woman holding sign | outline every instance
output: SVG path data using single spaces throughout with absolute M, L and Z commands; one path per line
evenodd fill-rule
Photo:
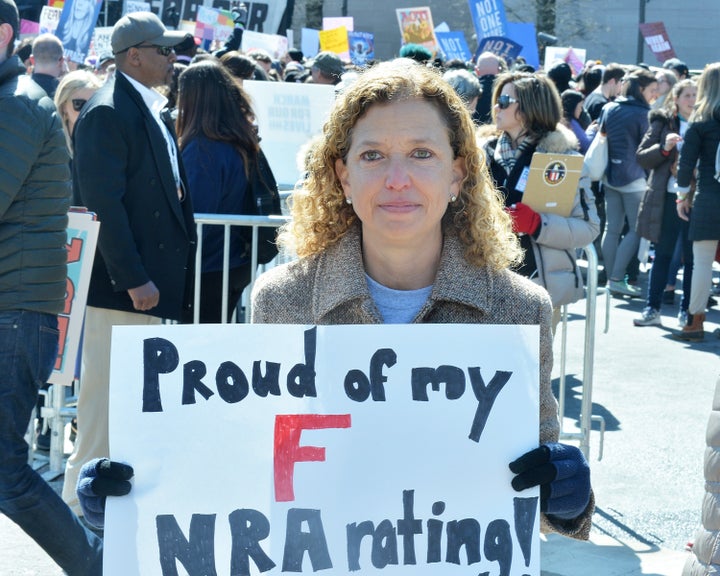
M 560 320 L 560 306 L 579 300 L 584 294 L 583 281 L 575 259 L 575 250 L 591 243 L 599 233 L 599 222 L 589 180 L 581 179 L 575 193 L 570 214 L 566 216 L 535 210 L 522 201 L 530 173 L 530 165 L 535 152 L 577 155 L 578 140 L 562 123 L 562 106 L 560 97 L 553 83 L 544 76 L 524 73 L 507 73 L 500 76 L 495 85 L 493 97 L 493 115 L 496 130 L 481 142 L 492 178 L 502 193 L 506 209 L 512 217 L 513 229 L 518 236 L 524 254 L 517 271 L 548 290 L 554 307 L 554 326 Z
M 552 361 L 551 304 L 544 290 L 507 269 L 520 258 L 519 246 L 501 200 L 482 165 L 473 122 L 461 99 L 438 73 L 404 58 L 372 67 L 338 97 L 322 136 L 307 154 L 307 178 L 302 189 L 293 194 L 292 221 L 281 231 L 279 242 L 295 250 L 300 260 L 271 269 L 257 280 L 253 295 L 253 322 L 295 324 L 467 323 L 496 324 L 534 324 L 540 326 L 540 446 L 510 463 L 515 491 L 540 485 L 543 528 L 577 538 L 588 538 L 594 506 L 587 463 L 578 448 L 558 443 L 557 405 L 550 386 Z M 102 521 L 103 494 L 128 492 L 130 467 L 105 460 L 89 464 L 78 487 L 88 520 Z
M 253 294 L 253 322 L 305 324 L 447 323 L 541 324 L 541 446 L 512 464 L 516 490 L 542 484 L 544 528 L 587 539 L 593 506 L 587 464 L 577 448 L 557 444 L 558 428 L 556 402 L 549 387 L 552 358 L 551 309 L 546 293 L 507 269 L 520 259 L 519 246 L 500 198 L 483 169 L 472 120 L 461 99 L 437 73 L 403 58 L 372 68 L 339 96 L 323 134 L 309 153 L 304 188 L 293 195 L 291 222 L 281 231 L 279 242 L 296 251 L 300 260 L 267 272 L 258 279 Z M 572 472 L 562 481 L 555 471 L 567 465 Z M 568 488 L 564 498 L 555 498 L 561 483 Z

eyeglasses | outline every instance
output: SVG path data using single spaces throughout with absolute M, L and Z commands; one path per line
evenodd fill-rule
M 520 102 L 516 99 L 507 94 L 501 94 L 498 98 L 496 105 L 499 108 L 503 110 L 508 108 L 511 104 Z
M 87 99 L 72 99 L 71 101 L 73 109 L 76 112 L 80 112 L 85 104 L 87 103 Z

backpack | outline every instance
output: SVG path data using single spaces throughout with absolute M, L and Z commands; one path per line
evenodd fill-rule
M 250 166 L 247 189 L 245 195 L 243 213 L 249 215 L 256 215 L 265 216 L 282 214 L 281 203 L 276 181 L 269 164 L 263 152 L 259 149 L 256 162 Z M 258 230 L 258 237 L 257 260 L 258 264 L 265 264 L 271 261 L 279 252 L 275 243 L 277 228 L 261 226 Z M 252 247 L 252 227 L 241 227 L 241 234 L 246 244 L 246 253 L 250 258 Z

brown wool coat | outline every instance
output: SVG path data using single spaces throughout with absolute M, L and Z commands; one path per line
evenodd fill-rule
M 540 324 L 540 443 L 557 442 L 559 431 L 556 400 L 551 390 L 552 350 L 551 315 L 553 309 L 547 292 L 529 280 L 509 271 L 494 272 L 487 268 L 479 268 L 468 263 L 463 256 L 463 247 L 456 235 L 449 233 L 445 235 L 440 265 L 429 299 L 412 322 L 422 323 Z M 340 324 L 379 324 L 383 321 L 369 293 L 363 265 L 359 227 L 354 227 L 337 243 L 320 254 L 276 267 L 261 275 L 256 282 L 252 294 L 252 323 L 309 324 L 329 325 Z M 583 516 L 568 522 L 551 522 L 543 515 L 542 529 L 581 539 L 588 539 L 594 502 L 593 498 Z
M 667 186 L 671 173 L 671 168 L 678 155 L 677 148 L 673 148 L 666 157 L 662 153 L 667 135 L 672 132 L 679 133 L 680 128 L 677 118 L 661 110 L 650 112 L 649 127 L 636 152 L 636 158 L 639 164 L 646 170 L 651 171 L 648 180 L 648 187 L 640 206 L 637 223 L 637 234 L 653 242 L 658 242 L 660 238 L 664 206 L 667 193 Z

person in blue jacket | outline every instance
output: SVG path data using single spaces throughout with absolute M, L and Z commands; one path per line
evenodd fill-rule
M 179 77 L 179 90 L 177 128 L 180 148 L 196 213 L 221 214 L 243 214 L 251 166 L 257 162 L 259 151 L 259 139 L 253 122 L 254 114 L 248 97 L 239 84 L 221 63 L 208 59 L 189 66 Z M 207 225 L 203 229 L 201 282 L 200 289 L 200 323 L 220 323 L 222 319 L 222 283 L 224 227 Z M 228 315 L 232 316 L 244 289 L 249 284 L 251 276 L 250 255 L 239 227 L 234 226 L 231 233 L 229 262 Z
M 638 250 L 640 239 L 636 231 L 637 218 L 641 201 L 646 189 L 647 172 L 636 160 L 636 151 L 648 128 L 650 105 L 657 96 L 658 82 L 651 72 L 639 68 L 626 76 L 623 82 L 622 96 L 604 107 L 600 117 L 600 132 L 607 134 L 608 154 L 608 165 L 602 182 L 605 193 L 606 209 L 606 228 L 602 243 L 602 250 L 609 289 L 612 293 L 636 297 L 641 297 L 642 289 L 627 283 L 625 276 L 626 268 Z M 628 232 L 623 237 L 623 231 L 627 221 Z

